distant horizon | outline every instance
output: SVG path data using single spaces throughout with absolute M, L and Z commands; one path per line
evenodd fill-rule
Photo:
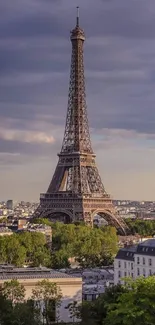
M 39 201 L 31 200 L 22 199 L 18 200 L 10 198 L 8 199 L 0 199 L 0 203 L 5 202 L 9 201 L 7 200 L 12 200 L 17 203 L 21 203 L 22 202 L 27 203 L 25 202 L 39 204 Z M 122 201 L 137 202 L 155 202 L 155 200 L 137 200 L 133 199 L 135 200 L 127 199 L 113 199 L 112 197 L 112 201 Z

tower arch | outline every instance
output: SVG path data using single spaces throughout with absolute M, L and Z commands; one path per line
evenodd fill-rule
M 125 235 L 126 233 L 126 225 L 121 218 L 118 217 L 120 216 L 117 216 L 109 210 L 107 209 L 96 209 L 96 210 L 92 212 L 92 220 L 94 220 L 94 217 L 97 215 L 104 219 L 107 223 L 107 224 L 116 228 L 118 233 L 121 235 Z

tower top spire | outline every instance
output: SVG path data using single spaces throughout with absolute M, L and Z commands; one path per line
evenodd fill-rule
M 84 41 L 85 39 L 85 35 L 83 29 L 80 28 L 79 23 L 79 6 L 76 7 L 77 12 L 76 17 L 76 25 L 72 31 L 71 32 L 71 37 L 70 35 L 71 41 L 74 40 L 80 40 L 80 39 Z
M 77 11 L 76 23 L 76 27 L 79 27 L 79 6 L 76 7 Z

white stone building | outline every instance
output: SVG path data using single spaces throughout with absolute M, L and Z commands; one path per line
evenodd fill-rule
M 114 265 L 114 284 L 123 283 L 123 278 L 128 277 L 136 278 L 140 276 L 142 276 L 146 277 L 155 274 L 155 239 L 149 239 L 147 240 L 142 242 L 137 245 L 129 246 L 126 247 L 119 250 L 115 258 Z
M 10 265 L 0 265 L 0 285 L 3 285 L 4 282 L 13 279 L 18 279 L 19 283 L 23 284 L 26 290 L 25 295 L 25 299 L 30 299 L 32 295 L 32 291 L 39 280 L 47 279 L 51 282 L 56 283 L 60 288 L 62 293 L 61 306 L 56 309 L 56 313 L 55 318 L 59 315 L 57 322 L 63 322 L 68 323 L 72 322 L 72 319 L 69 310 L 65 308 L 71 303 L 75 301 L 80 304 L 82 303 L 82 278 L 71 275 L 43 267 L 29 268 L 16 268 Z M 74 318 L 74 322 L 76 321 Z

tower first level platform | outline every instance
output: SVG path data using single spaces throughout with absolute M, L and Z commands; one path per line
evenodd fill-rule
M 84 221 L 88 225 L 93 226 L 93 220 L 95 215 L 99 215 L 107 221 L 109 225 L 113 226 L 117 229 L 120 234 L 124 235 L 126 231 L 126 226 L 122 219 L 115 215 L 116 213 L 109 195 L 105 195 L 105 197 L 101 198 L 94 196 L 90 194 L 86 195 L 79 195 L 71 193 L 60 192 L 58 193 L 49 194 L 47 193 L 40 195 L 40 205 L 37 211 L 36 217 L 48 218 L 52 221 L 60 221 L 66 223 L 70 223 L 80 221 Z

